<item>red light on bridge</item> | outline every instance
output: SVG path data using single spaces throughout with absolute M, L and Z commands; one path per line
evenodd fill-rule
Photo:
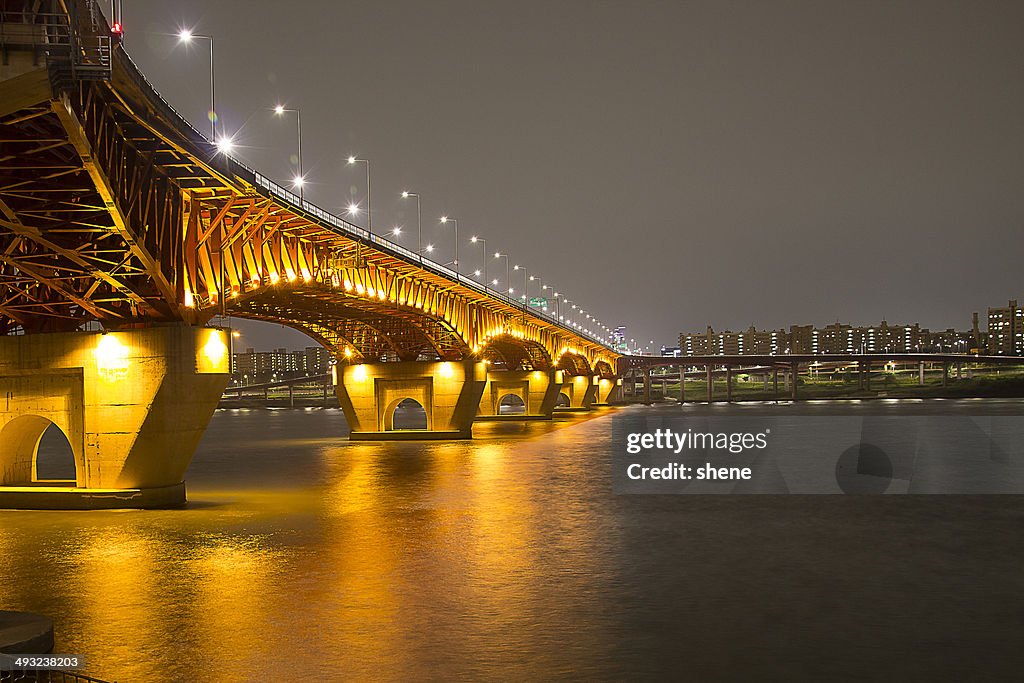
M 123 36 L 123 28 L 121 22 L 115 22 L 111 27 L 111 33 L 119 37 Z

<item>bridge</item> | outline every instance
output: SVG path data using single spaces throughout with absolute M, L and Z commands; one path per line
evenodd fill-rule
M 6 401 L 0 412 L 0 489 L 20 500 L 40 491 L 35 459 L 40 435 L 53 423 L 68 437 L 76 463 L 75 497 L 62 490 L 63 505 L 170 505 L 184 502 L 184 471 L 229 379 L 231 336 L 223 323 L 231 317 L 268 321 L 298 329 L 323 344 L 336 358 L 332 380 L 353 439 L 470 438 L 476 417 L 496 415 L 503 397 L 516 394 L 526 406 L 526 418 L 550 417 L 558 398 L 581 410 L 610 401 L 618 388 L 617 355 L 600 337 L 343 220 L 270 181 L 200 134 L 159 95 L 126 53 L 94 0 L 7 0 L 0 11 L 0 376 Z M 394 428 L 397 404 L 410 398 L 425 409 L 428 428 L 411 432 Z
M 925 364 L 941 366 L 943 386 L 947 385 L 951 366 L 959 369 L 965 364 L 1024 366 L 1024 357 L 1001 355 L 969 355 L 965 354 L 876 352 L 871 353 L 819 354 L 779 354 L 668 356 L 622 356 L 617 365 L 623 383 L 622 400 L 651 404 L 652 369 L 676 367 L 680 383 L 680 402 L 686 402 L 684 377 L 701 372 L 686 369 L 703 366 L 706 377 L 706 402 L 714 401 L 714 377 L 725 377 L 726 400 L 732 400 L 733 376 L 739 372 L 772 375 L 775 395 L 779 394 L 778 387 L 780 372 L 791 400 L 799 399 L 799 383 L 795 380 L 802 369 L 826 366 L 856 367 L 859 389 L 870 389 L 871 372 L 874 365 L 891 363 L 918 364 L 922 384 Z M 643 385 L 643 397 L 637 395 L 636 386 L 638 379 Z

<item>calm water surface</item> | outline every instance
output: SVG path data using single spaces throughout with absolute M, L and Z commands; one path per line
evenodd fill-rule
M 0 512 L 0 607 L 51 614 L 58 625 L 58 651 L 88 655 L 89 673 L 122 683 L 171 681 L 422 680 L 654 679 L 670 674 L 690 679 L 1019 679 L 1024 655 L 1024 498 L 1017 496 L 616 496 L 611 493 L 610 413 L 523 424 L 480 424 L 471 443 L 349 444 L 342 414 L 335 410 L 234 410 L 217 412 L 188 473 L 190 506 L 185 510 L 114 512 Z M 847 411 L 1022 414 L 1024 404 L 1015 401 L 845 404 Z M 783 410 L 807 415 L 829 410 L 819 403 L 789 407 L 687 407 L 692 411 Z

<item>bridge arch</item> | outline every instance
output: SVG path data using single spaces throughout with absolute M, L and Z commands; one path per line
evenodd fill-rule
M 562 391 L 558 395 L 556 399 L 555 407 L 562 408 L 567 408 L 571 406 L 571 399 L 567 392 Z
M 603 379 L 611 379 L 615 377 L 615 372 L 610 363 L 604 360 L 598 360 L 593 366 L 594 373 L 598 375 Z
M 503 335 L 489 339 L 481 348 L 480 354 L 494 369 L 517 370 L 549 370 L 552 366 L 551 357 L 546 348 L 540 342 L 508 335 Z
M 499 415 L 504 414 L 512 415 L 519 414 L 525 414 L 527 411 L 527 405 L 525 401 L 525 397 L 518 392 L 510 392 L 500 396 L 496 411 Z
M 591 376 L 592 372 L 590 363 L 584 355 L 570 351 L 566 351 L 559 357 L 556 368 L 577 376 L 582 375 Z
M 386 303 L 363 302 L 343 292 L 315 283 L 283 284 L 233 300 L 228 313 L 235 316 L 278 323 L 306 333 L 320 341 L 340 360 L 350 359 L 367 361 L 460 360 L 471 355 L 470 347 L 450 325 L 421 311 L 415 310 L 397 311 Z
M 416 399 L 411 397 L 395 398 L 386 408 L 384 412 L 384 431 L 401 431 L 426 430 L 430 428 L 430 420 L 426 408 Z
M 18 416 L 5 424 L 0 430 L 0 485 L 30 484 L 46 480 L 40 477 L 40 446 L 47 431 L 52 429 L 59 449 L 69 452 L 75 469 L 71 479 L 78 481 L 81 465 L 64 431 L 50 419 L 37 415 L 29 414 Z M 50 464 L 44 453 L 43 472 L 48 472 Z

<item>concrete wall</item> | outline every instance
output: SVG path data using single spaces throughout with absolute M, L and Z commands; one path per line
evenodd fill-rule
M 487 383 L 480 402 L 478 412 L 479 416 L 495 416 L 500 414 L 500 402 L 503 397 L 511 394 L 519 397 L 527 407 L 523 416 L 538 417 L 551 417 L 562 381 L 563 371 L 527 371 L 491 370 L 487 373 Z
M 77 486 L 98 489 L 155 488 L 180 484 L 196 447 L 228 381 L 230 362 L 226 331 L 172 324 L 107 334 L 71 333 L 0 337 L 0 486 L 35 482 L 35 451 L 42 433 L 52 422 L 64 432 L 75 456 Z
M 351 438 L 393 439 L 408 438 L 471 438 L 472 425 L 486 382 L 486 367 L 483 363 L 471 361 L 447 362 L 411 362 L 365 363 L 338 366 L 336 392 L 351 431 Z M 415 400 L 423 406 L 427 417 L 427 430 L 392 430 L 392 423 L 395 407 L 406 397 Z
M 611 379 L 601 378 L 598 380 L 594 405 L 607 405 L 621 400 L 621 380 L 617 379 Z
M 578 375 L 572 376 L 566 375 L 564 383 L 561 388 L 561 393 L 566 395 L 570 399 L 568 409 L 579 410 L 584 410 L 592 408 L 597 395 L 598 386 L 590 375 Z

